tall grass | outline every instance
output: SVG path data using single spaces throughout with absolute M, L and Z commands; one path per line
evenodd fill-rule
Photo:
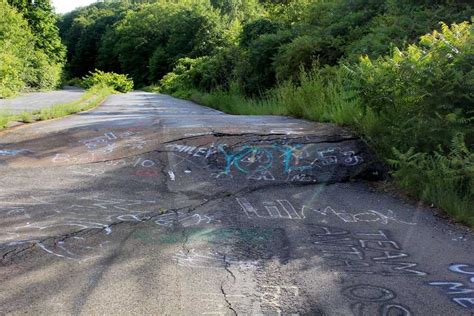
M 474 227 L 474 154 L 465 145 L 462 134 L 458 134 L 453 141 L 449 153 L 447 154 L 436 152 L 432 154 L 424 153 L 416 153 L 413 148 L 404 154 L 394 149 L 394 159 L 388 160 L 394 168 L 393 174 L 400 187 L 427 202 L 432 203 L 444 209 L 456 219 L 469 225 Z
M 188 98 L 198 103 L 203 104 L 230 114 L 249 115 L 283 115 L 287 114 L 284 106 L 275 99 L 271 97 L 259 99 L 244 97 L 236 87 L 234 84 L 228 92 L 219 90 L 217 90 L 210 93 L 204 93 L 197 90 L 192 90 L 190 93 Z

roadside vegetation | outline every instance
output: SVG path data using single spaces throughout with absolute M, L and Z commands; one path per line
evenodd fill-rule
M 57 21 L 49 0 L 28 1 L 24 0 L 0 0 L 0 98 L 12 97 L 23 91 L 40 90 L 50 90 L 59 86 L 61 82 L 62 70 L 64 66 L 66 49 L 59 36 L 59 31 L 56 25 Z

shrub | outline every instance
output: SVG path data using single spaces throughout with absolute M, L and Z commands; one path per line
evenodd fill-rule
M 323 58 L 324 53 L 321 49 L 321 40 L 312 36 L 302 36 L 296 38 L 290 43 L 281 47 L 278 54 L 275 58 L 274 66 L 275 66 L 277 79 L 281 82 L 287 80 L 296 80 L 299 78 L 301 67 L 306 71 L 310 71 L 314 63 L 317 59 Z
M 261 94 L 275 86 L 276 82 L 276 77 L 275 70 L 273 66 L 273 61 L 279 50 L 280 46 L 290 41 L 292 35 L 288 32 L 281 32 L 277 34 L 264 34 L 252 42 L 247 50 L 243 54 L 236 67 L 236 76 L 241 87 L 245 94 L 254 96 Z
M 280 28 L 279 24 L 276 23 L 266 18 L 262 18 L 255 20 L 244 25 L 241 33 L 240 40 L 240 45 L 243 47 L 248 47 L 254 40 L 258 39 L 261 35 L 268 34 L 273 34 L 277 33 Z
M 418 151 L 429 152 L 435 150 L 440 144 L 444 150 L 448 148 L 453 137 L 460 132 L 465 133 L 467 142 L 472 146 L 474 139 L 472 109 L 474 94 L 472 88 L 474 81 L 474 38 L 472 34 L 472 25 L 466 22 L 461 24 L 454 24 L 450 27 L 442 23 L 442 33 L 436 31 L 422 37 L 418 45 L 410 45 L 406 50 L 394 49 L 392 54 L 374 61 L 364 56 L 353 70 L 354 86 L 359 92 L 365 108 L 374 112 L 378 117 L 380 127 L 375 135 L 369 135 L 385 141 L 378 143 L 388 156 L 393 146 L 403 152 L 413 147 Z
M 221 50 L 213 56 L 201 58 L 200 61 L 196 63 L 190 73 L 190 75 L 193 85 L 198 88 L 205 91 L 210 91 L 216 89 L 228 90 L 230 88 L 230 84 L 234 77 L 233 73 L 235 68 L 236 62 L 240 56 L 239 51 L 233 48 L 230 48 Z
M 195 59 L 189 58 L 183 58 L 178 60 L 178 61 L 172 72 L 165 75 L 160 81 L 161 91 L 166 93 L 173 94 L 179 91 L 183 91 L 192 88 L 192 81 L 190 73 L 197 64 L 201 62 L 205 58 L 199 58 Z
M 33 68 L 27 82 L 27 86 L 36 90 L 50 90 L 55 88 L 59 86 L 61 79 L 63 64 L 58 64 L 51 61 L 46 54 L 42 51 L 36 51 L 34 54 L 34 58 L 31 63 Z
M 94 86 L 104 85 L 110 87 L 116 91 L 120 92 L 125 93 L 132 91 L 134 86 L 133 80 L 126 75 L 109 72 L 105 72 L 98 70 L 93 71 L 95 72 L 90 72 L 88 76 L 84 77 L 82 81 L 82 86 L 87 89 L 88 89 Z

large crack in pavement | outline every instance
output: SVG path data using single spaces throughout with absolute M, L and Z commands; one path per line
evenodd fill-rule
M 36 245 L 45 251 L 44 245 L 51 242 L 55 247 L 59 242 L 63 242 L 71 238 L 86 235 L 93 235 L 106 232 L 119 225 L 135 225 L 155 220 L 160 216 L 170 213 L 178 215 L 179 211 L 185 211 L 191 213 L 211 203 L 231 198 L 243 194 L 248 194 L 263 190 L 275 188 L 286 184 L 278 183 L 276 184 L 270 184 L 253 187 L 246 187 L 234 192 L 220 192 L 209 196 L 199 195 L 205 200 L 202 202 L 185 206 L 179 208 L 163 210 L 148 213 L 137 222 L 125 221 L 118 221 L 111 223 L 104 227 L 100 228 L 91 228 L 83 229 L 56 236 L 48 236 L 42 239 L 24 240 L 13 242 L 14 246 L 9 246 L 9 244 L 0 245 L 4 249 L 8 249 L 5 253 L 1 255 L 0 264 L 4 266 L 13 263 L 13 260 L 26 252 L 36 250 Z M 185 246 L 188 238 L 185 227 L 182 231 L 185 240 L 183 243 L 183 249 L 189 254 L 189 250 Z M 20 245 L 23 247 L 18 247 Z

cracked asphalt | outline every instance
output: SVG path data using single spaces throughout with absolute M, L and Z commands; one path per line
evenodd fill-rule
M 452 223 L 439 212 L 384 190 L 380 180 L 386 176 L 386 170 L 362 141 L 348 130 L 332 125 L 274 116 L 234 116 L 164 95 L 136 92 L 109 97 L 104 104 L 94 110 L 58 120 L 33 124 L 5 131 L 0 138 L 0 314 L 88 315 L 95 314 L 227 315 L 474 315 L 474 233 L 465 227 Z

